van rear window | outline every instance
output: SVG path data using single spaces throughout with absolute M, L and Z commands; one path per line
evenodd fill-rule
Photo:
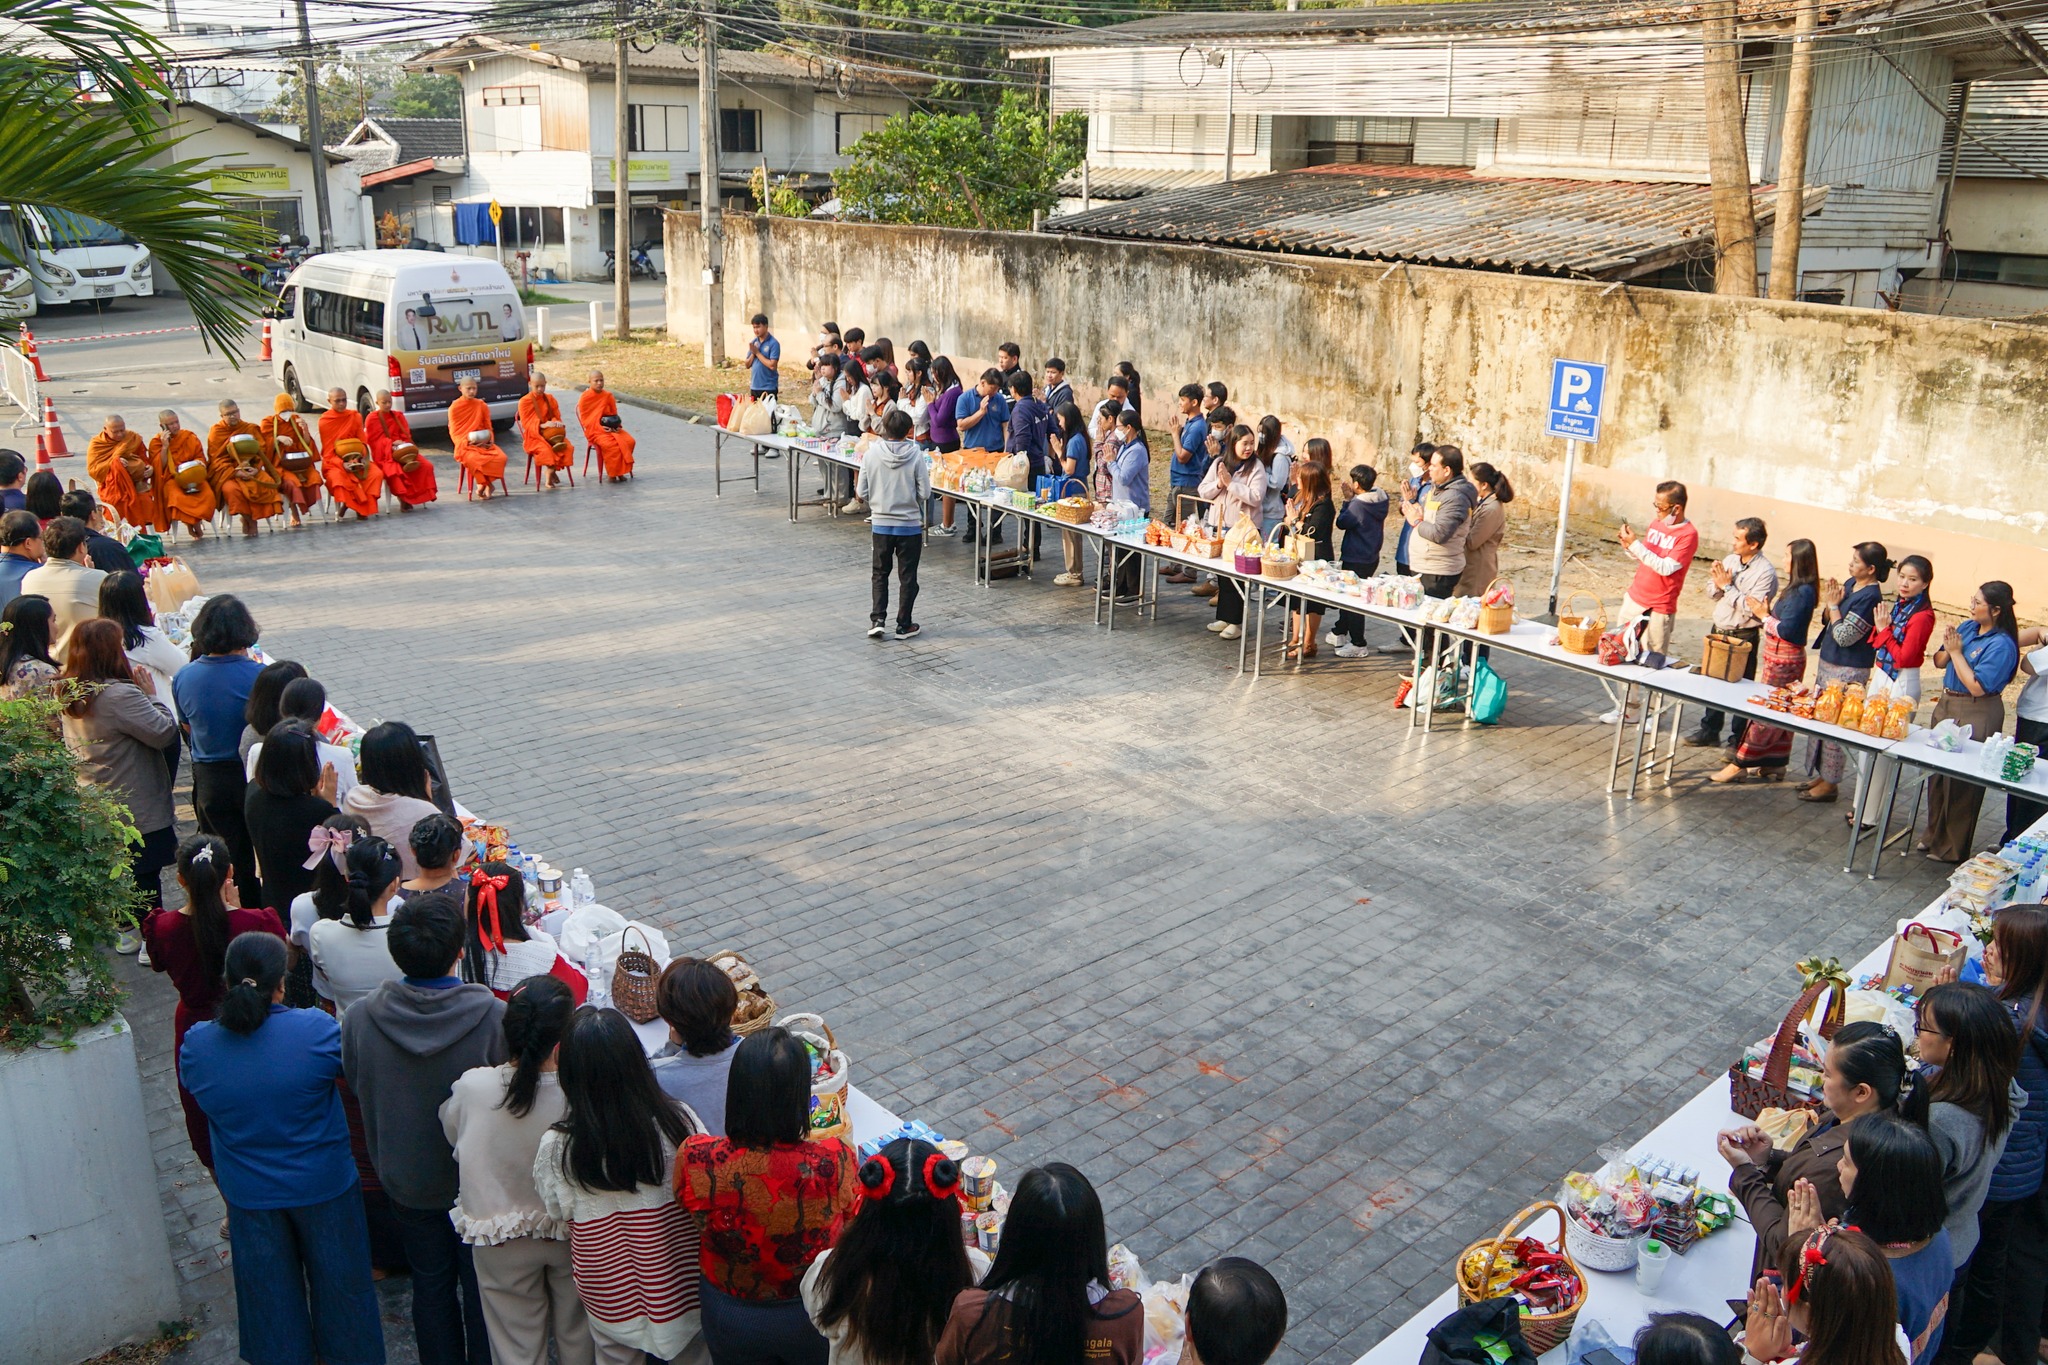
M 383 301 L 365 298 L 333 290 L 309 288 L 305 291 L 305 320 L 308 330 L 380 349 L 385 345 L 385 305 Z

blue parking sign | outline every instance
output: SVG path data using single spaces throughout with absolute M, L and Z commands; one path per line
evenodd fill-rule
M 1546 434 L 1567 439 L 1592 442 L 1598 439 L 1606 366 L 1595 363 L 1556 359 L 1554 363 L 1546 425 Z

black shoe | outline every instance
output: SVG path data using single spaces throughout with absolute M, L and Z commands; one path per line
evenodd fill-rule
M 1139 595 L 1133 594 L 1119 595 L 1114 600 L 1116 605 L 1125 606 L 1132 606 L 1139 605 L 1143 600 Z
M 1713 748 L 1722 747 L 1722 740 L 1718 734 L 1711 734 L 1702 730 L 1689 733 L 1683 737 L 1683 742 L 1687 747 L 1696 748 Z
M 867 637 L 873 639 L 883 638 L 887 632 L 883 622 L 876 621 L 871 623 L 867 631 Z
M 905 625 L 897 625 L 893 638 L 898 641 L 908 640 L 916 637 L 921 634 L 921 626 L 915 622 Z

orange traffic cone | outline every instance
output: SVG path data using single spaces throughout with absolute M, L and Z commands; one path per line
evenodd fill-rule
M 272 361 L 272 321 L 266 318 L 262 321 L 259 360 L 267 362 Z
M 37 438 L 37 453 L 36 468 L 38 472 L 48 471 L 54 473 L 54 468 L 50 459 L 45 435 L 39 431 Z
M 39 443 L 47 447 L 47 455 L 51 458 L 65 458 L 73 454 L 68 449 L 52 398 L 45 396 L 44 401 L 45 406 L 44 431 Z
M 37 347 L 28 325 L 24 322 L 20 326 L 21 337 L 20 348 L 22 355 L 32 363 L 36 380 L 40 383 L 49 382 L 49 378 L 42 368 Z

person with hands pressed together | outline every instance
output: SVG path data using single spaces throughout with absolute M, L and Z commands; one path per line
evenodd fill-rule
M 1925 1126 L 1942 1160 L 1941 1182 L 1948 1209 L 1946 1226 L 1959 1293 L 1962 1270 L 1970 1260 L 1979 1241 L 1979 1214 L 1987 1198 L 1992 1176 L 2004 1154 L 2016 1114 L 2027 1104 L 2027 1095 L 2015 1080 L 2021 1049 L 2009 1015 L 1989 988 L 1950 980 L 1928 988 L 1916 1008 L 1915 1050 L 1921 1063 L 1916 1082 L 1901 1102 L 1901 1112 Z
M 1770 1265 L 1781 1277 L 1784 1288 L 1759 1272 L 1749 1297 L 1744 1336 L 1744 1365 L 1768 1365 L 1796 1359 L 1807 1365 L 1908 1365 L 1911 1345 L 1895 1316 L 1896 1290 L 1888 1261 L 1874 1241 L 1857 1230 L 1829 1225 L 1798 1239 L 1789 1239 Z M 1802 1345 L 1794 1346 L 1795 1332 L 1804 1337 Z
M 1894 565 L 1882 543 L 1864 542 L 1852 548 L 1847 584 L 1829 578 L 1818 593 L 1821 611 L 1819 657 L 1814 679 L 1816 689 L 1831 683 L 1865 684 L 1875 663 L 1875 649 L 1871 641 L 1882 600 L 1882 586 Z M 1840 743 L 1811 737 L 1807 750 L 1809 769 L 1815 777 L 1797 798 L 1808 802 L 1834 802 L 1846 767 L 1846 752 Z
M 2020 631 L 2017 640 L 2021 653 L 2020 671 L 2026 680 L 2015 703 L 2014 739 L 2022 743 L 2030 743 L 2048 751 L 2048 649 L 2048 628 L 2030 627 Z M 2002 842 L 2012 842 L 2048 812 L 2048 804 L 2009 793 L 2007 800 L 2006 826 Z
M 1943 694 L 1934 711 L 1931 724 L 1947 719 L 1970 727 L 1971 737 L 1981 741 L 2002 728 L 2005 713 L 2002 692 L 2020 669 L 2020 645 L 2012 587 L 2001 580 L 1983 583 L 1970 600 L 1970 619 L 1948 627 L 1935 654 L 1934 663 L 1945 668 Z M 1927 780 L 1927 826 L 1922 844 L 1930 859 L 1955 863 L 1970 857 L 1984 792 L 1980 785 L 1936 774 Z
M 1847 1205 L 1838 1170 L 1850 1127 L 1864 1115 L 1894 1106 L 1905 1074 L 1904 1050 L 1896 1034 L 1882 1023 L 1857 1022 L 1845 1025 L 1835 1034 L 1824 1061 L 1822 1096 L 1829 1116 L 1787 1152 L 1776 1150 L 1763 1130 L 1750 1123 L 1720 1133 L 1717 1146 L 1730 1167 L 1729 1192 L 1744 1206 L 1756 1235 L 1753 1275 L 1774 1263 L 1788 1234 L 1790 1204 L 1796 1185 L 1805 1180 L 1813 1193 L 1821 1217 L 1837 1217 Z
M 1258 436 L 1249 426 L 1237 425 L 1227 431 L 1224 453 L 1210 465 L 1199 492 L 1210 504 L 1216 525 L 1228 535 L 1247 519 L 1256 530 L 1267 493 L 1268 468 L 1257 458 Z M 1207 628 L 1227 641 L 1241 638 L 1245 612 L 1245 597 L 1239 581 L 1227 575 L 1218 575 L 1214 600 L 1216 618 Z
M 303 720 L 279 721 L 266 736 L 256 767 L 254 781 L 247 786 L 243 817 L 253 844 L 261 879 L 262 903 L 278 915 L 281 923 L 289 918 L 292 899 L 312 889 L 312 871 L 304 866 L 310 831 L 338 811 L 334 800 L 339 776 L 333 764 L 321 762 L 316 735 Z
M 768 316 L 757 312 L 751 319 L 752 337 L 748 344 L 746 358 L 750 365 L 750 393 L 754 401 L 777 398 L 779 392 L 779 367 L 781 348 L 779 340 L 771 334 Z
M 1091 485 L 1091 449 L 1086 420 L 1073 401 L 1065 401 L 1053 412 L 1056 424 L 1054 436 L 1056 471 L 1061 480 L 1060 494 L 1087 496 Z M 1057 586 L 1079 586 L 1083 581 L 1084 556 L 1081 535 L 1065 530 L 1062 535 L 1063 572 L 1054 577 Z
M 1778 573 L 1763 552 L 1768 538 L 1764 521 L 1750 516 L 1735 523 L 1730 553 L 1711 567 L 1710 599 L 1714 602 L 1712 625 L 1714 633 L 1747 641 L 1752 646 L 1742 679 L 1755 680 L 1761 665 L 1763 617 L 1768 613 L 1756 611 L 1753 602 L 1768 602 L 1778 594 Z M 1690 747 L 1712 748 L 1722 744 L 1722 729 L 1728 718 L 1723 712 L 1707 707 L 1697 729 L 1684 737 Z M 1729 726 L 1727 748 L 1739 748 L 1747 722 L 1737 716 Z
M 1354 465 L 1338 487 L 1341 508 L 1335 522 L 1343 534 L 1339 550 L 1341 567 L 1365 579 L 1376 575 L 1383 549 L 1390 500 L 1386 492 L 1376 488 L 1378 473 L 1372 465 Z M 1339 658 L 1369 657 L 1371 649 L 1364 636 L 1365 617 L 1358 612 L 1340 612 L 1330 639 L 1336 642 L 1336 653 Z

